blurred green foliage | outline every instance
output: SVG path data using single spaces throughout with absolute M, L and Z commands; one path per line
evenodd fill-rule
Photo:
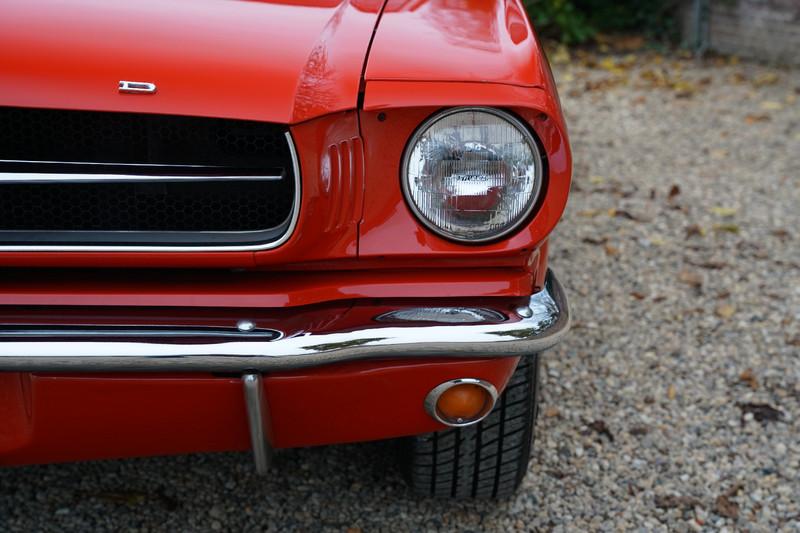
M 558 40 L 566 44 L 581 44 L 591 40 L 599 33 L 616 33 L 623 32 L 640 33 L 651 39 L 663 41 L 672 39 L 676 36 L 677 26 L 675 14 L 679 1 L 675 0 L 524 0 L 533 22 L 539 33 L 546 37 Z

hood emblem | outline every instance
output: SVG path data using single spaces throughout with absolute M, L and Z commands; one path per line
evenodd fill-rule
M 121 80 L 119 83 L 118 89 L 120 93 L 139 94 L 151 94 L 156 92 L 156 87 L 155 83 L 130 81 Z

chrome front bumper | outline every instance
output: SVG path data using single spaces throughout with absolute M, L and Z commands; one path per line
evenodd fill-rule
M 556 344 L 569 329 L 570 318 L 566 296 L 552 272 L 548 272 L 544 289 L 522 304 L 509 307 L 508 299 L 491 299 L 492 304 L 457 309 L 484 311 L 487 318 L 464 322 L 449 320 L 383 320 L 375 316 L 356 327 L 321 332 L 305 331 L 281 331 L 279 327 L 260 330 L 257 322 L 240 321 L 238 328 L 133 325 L 117 326 L 14 324 L 0 324 L 0 371 L 115 372 L 155 371 L 160 372 L 233 372 L 240 373 L 274 371 L 356 360 L 380 358 L 433 357 L 505 357 L 540 352 Z M 450 307 L 424 307 L 427 312 L 447 317 Z M 420 308 L 404 306 L 396 310 L 415 311 Z

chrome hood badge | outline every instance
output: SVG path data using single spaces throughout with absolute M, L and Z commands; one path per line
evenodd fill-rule
M 119 82 L 118 89 L 120 93 L 139 94 L 152 94 L 156 92 L 156 86 L 154 83 L 146 82 L 141 82 L 121 80 Z

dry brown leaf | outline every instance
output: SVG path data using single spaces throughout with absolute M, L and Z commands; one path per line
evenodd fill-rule
M 582 239 L 582 242 L 589 244 L 596 245 L 602 245 L 606 243 L 607 243 L 608 239 L 607 237 L 586 237 Z
M 752 124 L 762 122 L 766 122 L 771 120 L 771 116 L 764 114 L 749 114 L 745 116 L 745 122 L 748 124 Z
M 702 227 L 697 224 L 692 224 L 686 228 L 686 239 L 690 238 L 694 236 L 704 236 L 706 232 Z
M 720 516 L 725 518 L 729 518 L 735 520 L 739 518 L 739 508 L 738 503 L 731 501 L 727 495 L 724 494 L 717 497 L 715 504 L 714 512 Z
M 716 315 L 724 319 L 728 319 L 732 317 L 736 313 L 736 309 L 733 305 L 729 304 L 720 304 L 715 310 Z
M 757 390 L 759 385 L 758 386 L 758 381 L 751 367 L 741 372 L 739 377 L 739 381 L 746 384 L 753 390 Z
M 681 282 L 696 288 L 702 287 L 703 280 L 702 276 L 695 272 L 687 270 L 682 270 L 679 275 L 679 279 Z
M 753 85 L 756 87 L 761 87 L 769 85 L 773 85 L 777 83 L 780 79 L 777 73 L 771 72 L 759 74 L 753 81 Z
M 560 411 L 557 407 L 553 406 L 548 406 L 544 411 L 543 415 L 547 418 L 552 418 L 560 416 Z
M 605 253 L 609 256 L 614 256 L 619 255 L 620 251 L 619 248 L 609 244 L 606 244 L 604 247 Z
M 680 195 L 681 191 L 680 187 L 676 184 L 673 184 L 670 189 L 668 195 L 668 200 L 672 200 L 679 195 Z
M 654 501 L 656 507 L 663 509 L 670 509 L 674 508 L 685 509 L 691 509 L 701 504 L 701 502 L 695 498 L 688 496 L 660 495 L 656 495 Z

